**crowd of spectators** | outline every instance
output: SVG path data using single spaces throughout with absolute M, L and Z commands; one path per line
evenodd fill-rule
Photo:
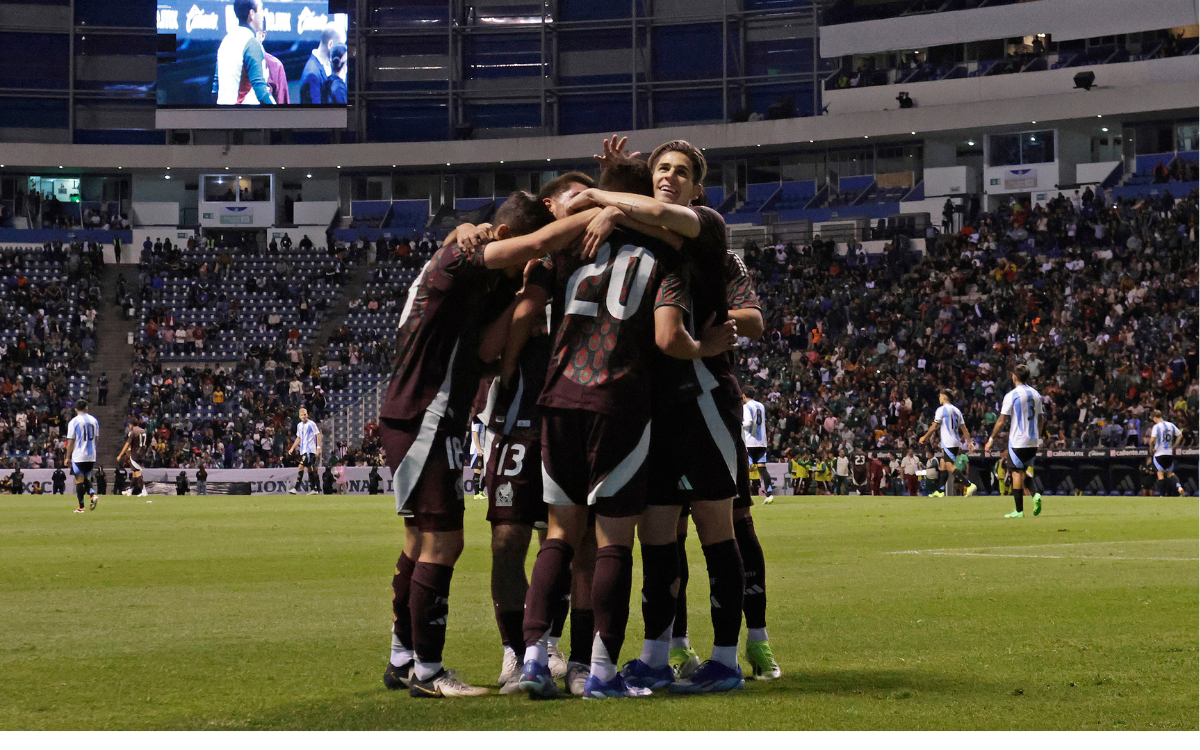
M 744 341 L 740 353 L 741 379 L 767 406 L 771 424 L 771 453 L 778 460 L 789 454 L 835 459 L 839 451 L 907 450 L 931 423 L 939 387 L 952 387 L 973 438 L 982 446 L 995 422 L 1015 364 L 1026 363 L 1045 402 L 1045 450 L 1075 450 L 1145 444 L 1151 423 L 1147 412 L 1160 407 L 1185 433 L 1185 445 L 1196 446 L 1197 378 L 1197 193 L 1177 202 L 1168 194 L 1152 200 L 1113 200 L 1089 191 L 1037 205 L 1019 202 L 983 216 L 957 234 L 936 236 L 925 256 L 889 253 L 885 263 L 869 263 L 865 256 L 843 258 L 808 246 L 746 247 L 746 259 L 757 284 L 767 322 L 761 342 Z
M 40 248 L 5 248 L 0 251 L 0 440 L 0 469 L 18 465 L 28 468 L 63 466 L 61 438 L 74 398 L 87 392 L 87 374 L 95 351 L 95 329 L 100 289 L 98 281 L 104 262 L 99 246 L 81 242 L 66 244 L 57 241 Z

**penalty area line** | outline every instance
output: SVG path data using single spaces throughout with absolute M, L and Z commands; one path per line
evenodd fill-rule
M 1198 561 L 1200 558 L 1168 557 L 1091 556 L 1079 556 L 1005 553 L 992 553 L 948 550 L 908 550 L 884 553 L 895 555 L 905 554 L 914 555 L 949 556 L 965 556 L 1040 559 L 1093 560 L 1122 560 L 1145 561 Z

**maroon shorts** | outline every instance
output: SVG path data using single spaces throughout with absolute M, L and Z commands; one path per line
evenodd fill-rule
M 646 504 L 651 420 L 648 414 L 625 412 L 606 414 L 578 409 L 545 409 L 542 437 L 542 455 L 545 479 L 544 496 L 547 503 L 557 505 L 590 505 L 597 515 L 608 517 L 628 517 L 640 515 Z
M 539 435 L 503 435 L 489 432 L 489 444 L 485 449 L 484 485 L 488 496 L 487 520 L 494 525 L 509 524 L 525 525 L 540 529 L 547 528 L 547 506 L 544 501 L 541 467 L 541 441 Z
M 127 469 L 132 471 L 141 472 L 143 467 L 144 460 L 142 456 L 134 456 L 131 454 L 126 454 L 126 456 L 121 460 L 119 468 Z
M 379 434 L 389 467 L 392 471 L 398 514 L 405 517 L 406 526 L 415 526 L 424 532 L 463 530 L 465 507 L 461 457 L 463 436 L 435 428 L 427 430 L 420 419 L 404 420 L 380 418 Z
M 740 434 L 740 405 L 716 392 L 710 392 L 697 398 L 657 412 L 651 444 L 651 493 L 648 502 L 654 505 L 682 505 L 688 502 L 716 501 L 735 498 L 735 507 L 749 507 L 749 503 L 741 505 L 742 498 L 749 499 L 749 466 L 745 446 Z

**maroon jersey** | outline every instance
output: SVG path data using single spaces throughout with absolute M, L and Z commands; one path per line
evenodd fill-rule
M 555 331 L 546 383 L 539 401 L 541 406 L 609 413 L 619 410 L 645 410 L 650 404 L 649 378 L 654 352 L 654 302 L 661 279 L 679 264 L 679 254 L 663 242 L 618 228 L 600 248 L 594 262 L 588 263 L 579 257 L 580 242 L 567 252 L 544 260 L 529 280 L 547 289 L 553 301 L 552 326 Z
M 396 362 L 380 417 L 407 421 L 422 415 L 441 396 L 436 405 L 450 421 L 444 426 L 465 433 L 472 400 L 479 388 L 482 365 L 477 353 L 483 328 L 500 314 L 511 301 L 521 282 L 520 277 L 511 278 L 502 272 L 485 268 L 483 249 L 468 251 L 452 243 L 439 248 L 410 287 L 399 327 Z
M 727 250 L 725 264 L 725 276 L 727 301 L 729 310 L 762 309 L 757 297 L 753 282 L 741 257 L 731 250 Z
M 486 406 L 479 418 L 494 432 L 501 435 L 515 435 L 540 439 L 541 431 L 541 412 L 538 401 L 544 387 L 550 358 L 550 336 L 538 335 L 529 339 L 522 348 L 517 369 L 507 386 L 498 377 L 492 382 Z
M 129 435 L 130 457 L 135 461 L 140 463 L 144 456 L 148 443 L 148 437 L 146 432 L 143 428 L 135 426 L 130 428 Z
M 702 226 L 696 238 L 686 239 L 681 250 L 686 254 L 686 263 L 664 279 L 655 304 L 656 308 L 667 305 L 681 308 L 685 313 L 685 324 L 692 335 L 698 339 L 703 325 L 713 316 L 713 325 L 719 325 L 728 319 L 728 310 L 746 307 L 746 287 L 753 298 L 753 289 L 741 259 L 727 249 L 724 222 L 719 213 L 704 207 L 694 208 Z M 730 353 L 693 361 L 679 360 L 662 355 L 656 370 L 656 392 L 666 399 L 693 398 L 704 392 L 719 389 L 726 395 L 740 402 L 740 392 L 734 372 L 734 362 Z M 732 293 L 737 295 L 737 307 L 730 301 Z

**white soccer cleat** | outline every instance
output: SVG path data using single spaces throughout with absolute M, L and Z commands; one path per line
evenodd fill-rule
M 572 695 L 581 696 L 583 695 L 586 683 L 590 670 L 588 665 L 583 664 L 576 662 L 568 662 L 565 680 L 567 688 Z
M 132 488 L 127 488 L 123 490 L 122 489 L 121 494 L 128 497 L 132 495 Z
M 292 494 L 293 495 L 297 494 L 297 490 L 295 488 L 291 488 L 288 490 L 288 494 Z
M 556 644 L 548 644 L 548 666 L 552 675 L 556 679 L 560 679 L 566 676 L 567 672 L 567 662 L 558 648 Z
M 519 679 L 522 666 L 514 650 L 510 648 L 505 648 L 503 656 L 502 669 L 496 684 L 504 686 L 511 681 Z
M 489 690 L 484 687 L 469 685 L 458 678 L 454 670 L 443 669 L 428 680 L 421 680 L 416 678 L 415 673 L 409 689 L 410 696 L 417 697 L 480 697 L 488 694 Z
M 146 497 L 148 496 L 148 492 L 144 489 L 137 495 L 141 497 Z
M 774 496 L 772 495 L 767 495 L 764 500 L 764 504 L 768 505 L 773 503 L 774 501 Z

